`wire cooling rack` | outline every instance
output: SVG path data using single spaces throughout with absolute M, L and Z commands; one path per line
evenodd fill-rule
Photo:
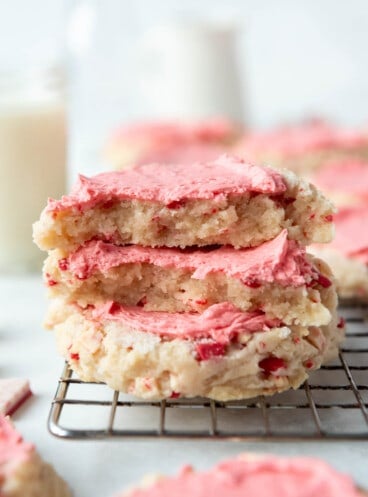
M 49 431 L 57 437 L 73 439 L 91 439 L 115 437 L 146 437 L 209 438 L 241 440 L 258 439 L 351 439 L 368 440 L 368 307 L 344 305 L 338 309 L 347 322 L 347 338 L 338 358 L 335 362 L 312 373 L 309 379 L 298 390 L 286 392 L 269 397 L 262 396 L 249 400 L 223 403 L 206 399 L 173 399 L 155 402 L 141 401 L 110 389 L 105 384 L 81 382 L 66 364 L 61 375 L 48 420 Z

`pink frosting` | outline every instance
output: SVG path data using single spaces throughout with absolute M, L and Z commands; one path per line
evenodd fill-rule
M 1 476 L 5 477 L 12 468 L 18 464 L 28 459 L 30 455 L 34 450 L 34 446 L 24 442 L 20 434 L 18 434 L 10 422 L 8 418 L 0 415 L 0 484 L 1 482 Z
M 56 212 L 70 209 L 81 210 L 91 208 L 100 203 L 104 204 L 127 199 L 138 199 L 163 203 L 167 205 L 173 202 L 184 201 L 188 199 L 222 199 L 228 195 L 239 195 L 252 192 L 270 194 L 281 194 L 287 190 L 282 175 L 272 169 L 248 164 L 238 158 L 224 155 L 213 162 L 182 165 L 173 165 L 151 164 L 124 171 L 102 173 L 91 178 L 80 176 L 70 195 L 62 197 L 59 201 L 50 199 L 47 208 L 48 212 Z
M 128 140 L 128 146 L 133 140 L 146 141 L 154 145 L 160 146 L 168 144 L 203 142 L 207 143 L 210 142 L 222 141 L 230 136 L 234 133 L 234 125 L 229 121 L 223 118 L 215 118 L 210 120 L 193 123 L 167 122 L 149 122 L 133 124 L 122 127 L 115 131 L 112 140 L 117 143 Z
M 335 237 L 330 246 L 345 255 L 351 257 L 356 258 L 368 265 L 368 232 L 367 228 L 368 224 L 368 205 L 361 205 L 363 206 L 348 208 L 342 208 L 334 217 L 336 232 Z
M 145 488 L 138 488 L 129 493 L 129 497 L 208 497 L 305 497 L 358 497 L 359 494 L 350 478 L 339 473 L 322 461 L 310 458 L 278 458 L 268 456 L 253 460 L 233 459 L 221 463 L 209 471 L 201 472 L 195 472 L 189 467 L 184 468 L 180 474 L 175 477 L 162 479 L 152 485 Z
M 337 148 L 344 149 L 351 149 L 362 146 L 368 145 L 368 132 L 344 129 L 333 126 L 325 122 L 317 121 L 313 121 L 302 125 L 286 127 L 263 133 L 255 133 L 245 136 L 240 146 L 244 155 L 250 159 L 264 153 L 273 153 L 288 157 L 289 156 L 297 156 L 303 153 Z
M 111 268 L 130 263 L 147 263 L 162 267 L 186 269 L 193 272 L 192 279 L 203 279 L 210 273 L 221 272 L 238 279 L 245 283 L 270 283 L 275 282 L 284 286 L 300 286 L 311 280 L 317 273 L 305 256 L 305 249 L 294 242 L 287 239 L 287 230 L 283 230 L 276 238 L 257 247 L 237 250 L 230 247 L 222 247 L 210 251 L 198 249 L 193 251 L 189 251 L 172 248 L 154 248 L 138 246 L 117 246 L 100 241 L 93 240 L 85 244 L 69 256 L 69 269 L 78 279 L 86 279 L 97 271 L 105 273 Z
M 130 328 L 154 334 L 169 339 L 184 339 L 195 340 L 203 338 L 210 338 L 219 343 L 226 344 L 237 337 L 239 333 L 250 333 L 262 331 L 282 325 L 279 319 L 268 319 L 261 311 L 243 312 L 230 303 L 226 302 L 210 306 L 202 313 L 173 313 L 157 311 L 145 311 L 141 307 L 125 306 L 112 302 L 98 305 L 91 311 L 92 318 L 98 321 L 103 320 L 117 321 Z
M 355 194 L 364 197 L 368 197 L 368 162 L 350 159 L 338 162 L 332 162 L 327 164 L 323 167 L 314 175 L 313 182 L 322 189 L 333 192 L 339 192 L 347 194 Z

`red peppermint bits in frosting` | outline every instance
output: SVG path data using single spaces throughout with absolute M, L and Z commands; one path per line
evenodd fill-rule
M 147 303 L 147 297 L 145 296 L 143 296 L 139 301 L 137 304 L 138 307 L 144 307 Z
M 52 278 L 50 274 L 48 273 L 45 274 L 46 280 L 46 284 L 51 287 L 52 286 L 54 286 L 58 284 L 58 282 Z
M 324 288 L 329 288 L 332 284 L 331 280 L 330 280 L 325 276 L 321 274 L 320 273 L 316 282 Z
M 109 304 L 108 313 L 112 315 L 120 311 L 121 307 L 119 303 L 114 301 Z
M 195 303 L 198 305 L 206 305 L 208 304 L 208 300 L 206 299 L 198 299 L 194 301 L 196 302 Z
M 64 258 L 58 261 L 58 266 L 61 271 L 65 271 L 68 270 L 69 266 L 69 262 L 68 259 Z
M 225 355 L 226 349 L 225 345 L 220 343 L 212 342 L 214 343 L 200 343 L 196 345 L 197 359 L 199 361 L 203 361 L 211 359 L 217 357 Z
M 345 327 L 345 319 L 342 317 L 341 316 L 337 325 L 337 328 L 342 329 Z
M 287 366 L 285 360 L 272 355 L 270 355 L 270 356 L 263 359 L 259 362 L 259 366 L 264 372 L 269 374 L 277 371 L 282 368 L 286 368 Z
M 251 288 L 256 289 L 262 286 L 262 284 L 258 281 L 253 279 L 250 279 L 243 281 L 243 284 L 248 287 Z
M 176 200 L 171 202 L 170 202 L 165 206 L 169 209 L 178 209 L 184 206 L 186 202 L 184 201 L 186 200 Z

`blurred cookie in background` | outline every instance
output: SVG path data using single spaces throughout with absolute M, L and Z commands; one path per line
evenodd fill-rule
M 364 204 L 368 204 L 368 160 L 364 161 L 359 159 L 343 159 L 345 160 L 329 162 L 325 164 L 311 177 L 311 181 L 320 189 L 338 206 L 344 206 Z
M 308 251 L 325 260 L 331 268 L 336 279 L 337 289 L 339 296 L 343 298 L 357 298 L 368 302 L 368 203 L 362 205 L 353 207 L 342 207 L 334 217 L 336 233 L 334 240 L 327 247 L 320 244 L 309 247 Z
M 239 135 L 240 131 L 237 125 L 226 119 L 219 118 L 193 123 L 167 122 L 163 121 L 139 123 L 123 126 L 115 131 L 108 140 L 104 153 L 106 162 L 111 165 L 113 169 L 123 169 L 142 164 L 155 163 L 183 164 L 213 160 L 226 151 Z
M 234 153 L 250 161 L 260 164 L 266 164 L 274 167 L 290 169 L 301 175 L 308 175 L 328 161 L 347 159 L 368 159 L 368 130 L 350 129 L 341 127 L 319 120 L 315 120 L 298 125 L 286 126 L 263 132 L 252 132 L 246 135 L 236 143 L 233 149 Z

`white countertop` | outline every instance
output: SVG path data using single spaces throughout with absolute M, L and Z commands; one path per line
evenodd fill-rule
M 56 355 L 52 333 L 44 331 L 41 324 L 46 305 L 45 292 L 39 276 L 1 276 L 0 281 L 0 297 L 2 304 L 0 311 L 0 377 L 28 377 L 35 395 L 14 416 L 15 424 L 27 440 L 35 442 L 42 456 L 53 464 L 74 490 L 76 497 L 112 496 L 115 492 L 139 481 L 145 473 L 175 473 L 185 464 L 189 463 L 200 468 L 206 468 L 218 461 L 243 451 L 272 452 L 276 454 L 319 456 L 341 470 L 350 473 L 359 484 L 368 488 L 368 442 L 251 442 L 156 440 L 138 440 L 72 441 L 53 438 L 47 431 L 46 422 L 51 402 L 64 361 Z

